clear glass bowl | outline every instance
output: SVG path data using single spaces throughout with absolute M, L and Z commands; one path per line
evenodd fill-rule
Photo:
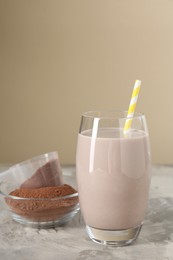
M 59 226 L 71 220 L 76 214 L 79 210 L 79 204 L 78 193 L 76 192 L 72 194 L 64 196 L 59 196 L 52 198 L 27 198 L 9 195 L 13 191 L 21 187 L 22 183 L 26 183 L 27 180 L 32 178 L 35 172 L 43 166 L 43 170 L 45 163 L 52 162 L 52 153 L 36 157 L 32 159 L 13 166 L 6 171 L 7 172 L 0 173 L 0 199 L 5 207 L 10 213 L 13 219 L 17 222 L 24 225 L 37 228 L 49 228 Z M 76 185 L 75 174 L 72 169 L 61 171 L 61 178 L 64 182 L 59 184 L 67 184 L 71 186 L 76 190 Z M 54 173 L 50 173 L 51 176 L 55 176 L 55 180 L 57 181 L 57 176 L 54 167 L 53 168 Z M 56 160 L 56 153 L 52 152 Z M 44 187 L 49 186 L 46 182 Z M 49 162 L 48 156 L 51 157 Z M 46 179 L 49 181 L 49 178 Z
M 58 226 L 63 224 L 71 220 L 75 216 L 79 209 L 78 192 L 70 195 L 50 199 L 38 198 L 25 198 L 8 195 L 11 191 L 15 189 L 15 185 L 13 185 L 7 181 L 3 180 L 0 184 L 0 194 L 2 195 L 3 201 L 5 207 L 10 213 L 13 219 L 17 222 L 31 227 L 40 228 L 49 228 Z M 65 183 L 70 185 L 74 180 L 73 176 L 65 175 Z

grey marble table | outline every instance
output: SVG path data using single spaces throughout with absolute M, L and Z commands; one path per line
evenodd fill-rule
M 143 228 L 137 241 L 132 245 L 118 248 L 105 246 L 94 243 L 87 238 L 82 217 L 80 213 L 70 222 L 64 226 L 53 229 L 43 230 L 45 229 L 34 229 L 26 227 L 14 222 L 1 205 L 0 208 L 0 260 L 54 260 L 58 259 L 67 260 L 98 260 L 112 260 L 110 259 L 121 260 L 173 260 L 173 167 L 167 166 L 153 166 L 153 176 L 151 185 L 149 207 Z M 63 171 L 75 171 L 75 169 L 71 167 L 72 168 L 64 168 Z

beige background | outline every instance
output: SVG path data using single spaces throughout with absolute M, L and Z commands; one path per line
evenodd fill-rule
M 81 113 L 88 110 L 97 109 L 112 109 L 128 107 L 133 85 L 136 78 L 141 79 L 143 83 L 136 110 L 146 113 L 150 133 L 153 163 L 173 164 L 173 158 L 173 31 L 173 0 L 167 0 L 19 0 L 0 0 L 0 129 L 0 163 L 14 163 L 42 153 L 54 150 L 58 150 L 62 164 L 73 164 L 75 160 L 76 139 L 79 126 Z

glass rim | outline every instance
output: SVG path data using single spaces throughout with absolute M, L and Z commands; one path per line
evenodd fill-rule
M 128 111 L 126 110 L 92 110 L 82 113 L 82 117 L 94 119 L 94 118 L 105 119 L 112 119 L 117 120 L 122 119 L 126 120 L 127 118 Z M 138 112 L 134 112 L 134 115 L 128 116 L 128 119 L 133 118 L 133 119 L 137 118 L 141 118 L 145 116 L 145 114 L 143 113 Z M 126 117 L 125 115 L 126 113 Z M 103 115 L 104 114 L 106 115 Z
M 48 152 L 43 154 L 37 155 L 28 159 L 25 160 L 12 165 L 11 165 L 9 169 L 13 169 L 17 167 L 23 166 L 32 163 L 30 162 L 34 162 L 40 159 L 45 159 L 49 158 L 49 156 L 55 155 L 55 158 L 59 159 L 58 152 L 56 151 L 50 151 L 52 152 Z

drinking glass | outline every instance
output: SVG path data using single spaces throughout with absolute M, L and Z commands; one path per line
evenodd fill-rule
M 79 200 L 82 214 L 86 225 L 86 230 L 89 238 L 95 242 L 106 245 L 122 246 L 130 244 L 137 239 L 141 229 L 147 207 L 149 189 L 151 174 L 151 166 L 149 137 L 145 115 L 139 113 L 135 113 L 132 119 L 128 119 L 126 111 L 91 111 L 83 114 L 81 119 L 81 123 L 78 138 L 76 160 L 77 180 L 79 196 Z M 124 127 L 126 120 L 131 120 L 131 128 L 125 132 Z

